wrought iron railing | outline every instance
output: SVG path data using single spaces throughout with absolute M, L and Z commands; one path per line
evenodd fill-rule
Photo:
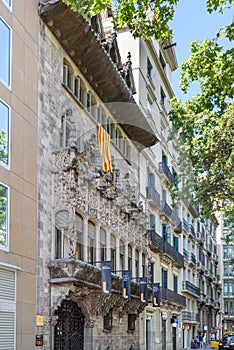
M 167 179 L 171 184 L 174 183 L 174 177 L 169 168 L 164 162 L 160 162 L 159 165 L 159 169 L 160 173 L 164 174 L 165 175 Z
M 198 296 L 200 296 L 200 288 L 199 288 L 189 281 L 183 281 L 182 284 L 182 290 L 184 291 L 188 291 Z
M 146 187 L 146 197 L 148 200 L 152 200 L 156 206 L 160 206 L 160 195 L 157 191 L 153 186 L 148 186 L 150 187 Z
M 161 248 L 159 249 L 163 250 L 163 242 L 162 237 L 158 235 L 154 229 L 150 229 L 148 232 L 148 233 L 150 237 L 151 242 L 158 248 Z
M 185 307 L 186 305 L 186 298 L 183 296 L 171 290 L 166 288 L 160 287 L 160 298 L 167 301 L 172 302 Z

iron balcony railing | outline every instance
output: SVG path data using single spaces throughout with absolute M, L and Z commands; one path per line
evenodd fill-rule
M 154 229 L 147 230 L 150 237 L 151 243 L 157 250 L 159 249 L 165 254 L 166 254 L 173 259 L 176 264 L 180 267 L 184 267 L 184 256 L 180 253 L 172 246 L 169 243 L 162 239 L 162 237 L 157 234 Z
M 196 258 L 194 253 L 190 253 L 190 262 L 194 263 L 195 265 L 196 263 Z
M 174 210 L 170 207 L 165 200 L 163 201 L 161 201 L 161 214 L 164 214 L 170 221 L 173 226 L 175 232 L 180 233 L 182 232 L 182 223 L 180 219 L 176 214 Z
M 200 322 L 200 315 L 196 313 L 188 311 L 182 311 L 181 316 L 183 322 L 187 321 L 194 322 Z
M 158 235 L 154 229 L 150 229 L 148 232 L 148 233 L 150 237 L 150 241 L 151 239 L 152 244 L 156 246 L 156 248 L 158 248 L 162 250 L 163 250 L 163 242 L 162 237 Z
M 169 168 L 164 162 L 160 162 L 159 165 L 159 169 L 160 173 L 164 174 L 167 179 L 171 184 L 174 183 L 174 177 Z
M 196 296 L 200 296 L 200 288 L 196 287 L 194 284 L 189 281 L 183 281 L 182 284 L 182 289 L 183 291 L 187 291 L 192 293 L 196 295 Z
M 189 256 L 189 255 L 188 251 L 184 248 L 183 247 L 183 252 L 184 258 L 188 260 Z
M 196 235 L 194 227 L 191 223 L 189 226 L 189 231 L 192 235 L 195 239 L 196 237 Z
M 161 213 L 167 216 L 169 220 L 171 220 L 172 222 L 173 218 L 173 211 L 171 207 L 165 202 L 167 201 L 161 201 Z
M 182 226 L 185 231 L 188 232 L 189 228 L 187 220 L 183 218 L 183 222 Z
M 160 195 L 157 191 L 153 186 L 148 186 L 150 187 L 146 187 L 146 195 L 147 199 L 153 202 L 155 206 L 160 207 Z
M 173 258 L 176 263 L 181 267 L 184 267 L 184 258 L 182 254 L 180 253 L 172 246 L 167 242 L 163 240 L 163 249 L 164 253 L 168 255 Z
M 186 298 L 183 296 L 177 293 L 176 292 L 166 288 L 160 287 L 160 296 L 161 300 L 165 300 L 182 306 L 185 307 L 186 305 Z

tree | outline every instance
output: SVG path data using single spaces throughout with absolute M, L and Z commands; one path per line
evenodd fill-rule
M 148 40 L 152 36 L 157 40 L 167 41 L 173 34 L 172 30 L 168 27 L 168 23 L 173 17 L 176 5 L 178 4 L 179 0 L 156 0 L 152 1 L 146 0 L 114 0 L 116 1 L 108 0 L 61 0 L 67 5 L 71 6 L 72 10 L 81 13 L 86 18 L 97 14 L 105 10 L 110 6 L 112 9 L 114 26 L 116 30 L 120 29 L 126 24 L 134 37 L 141 37 Z

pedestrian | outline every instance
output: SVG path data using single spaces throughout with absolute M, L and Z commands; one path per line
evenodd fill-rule
M 203 336 L 202 332 L 199 336 L 199 344 L 200 348 L 203 348 Z
M 199 344 L 199 338 L 200 337 L 196 336 L 195 341 L 198 346 Z
M 206 346 L 206 334 L 204 334 L 203 339 L 203 348 L 207 347 Z

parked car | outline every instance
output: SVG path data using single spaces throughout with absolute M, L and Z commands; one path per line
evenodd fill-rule
M 234 350 L 234 333 L 230 333 L 228 334 L 224 334 L 224 335 L 222 339 L 219 343 L 219 345 L 218 345 L 220 350 L 222 349 L 226 350 L 224 349 L 232 349 Z
M 211 348 L 215 349 L 219 349 L 218 348 L 220 341 L 218 340 L 213 339 L 215 340 L 211 340 Z

